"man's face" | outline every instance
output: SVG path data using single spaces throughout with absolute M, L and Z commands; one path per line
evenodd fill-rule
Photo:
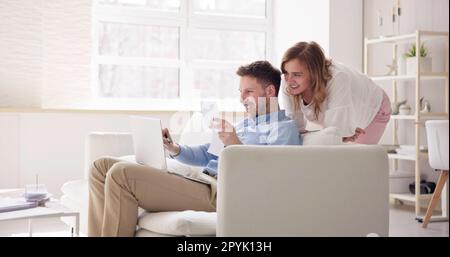
M 267 87 L 265 90 L 262 86 L 257 80 L 256 78 L 249 76 L 242 76 L 240 79 L 240 102 L 245 106 L 246 112 L 253 116 L 257 115 L 259 110 L 258 103 L 258 99 L 269 101 L 267 93 Z

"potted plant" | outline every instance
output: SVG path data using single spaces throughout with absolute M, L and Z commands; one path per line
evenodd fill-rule
M 416 48 L 417 48 L 415 44 L 413 44 L 409 49 L 407 53 L 405 53 L 407 69 L 406 68 L 407 74 L 416 74 L 416 56 L 417 52 Z M 419 51 L 420 61 L 420 71 L 423 72 L 431 72 L 432 70 L 432 61 L 431 57 L 428 57 L 428 52 L 423 43 L 420 47 Z

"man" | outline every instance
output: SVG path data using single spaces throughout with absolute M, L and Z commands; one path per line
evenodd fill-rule
M 134 236 L 138 215 L 138 206 L 150 212 L 191 210 L 214 212 L 216 207 L 216 183 L 218 156 L 208 153 L 209 144 L 201 145 L 192 147 L 180 145 L 173 142 L 168 129 L 163 129 L 164 145 L 174 159 L 185 164 L 204 167 L 204 172 L 199 175 L 206 182 L 202 183 L 153 168 L 108 157 L 97 159 L 92 166 L 89 181 L 90 192 L 89 203 L 88 232 L 89 236 Z M 258 61 L 246 66 L 240 67 L 237 72 L 240 77 L 240 99 L 250 117 L 246 119 L 234 127 L 227 121 L 215 118 L 212 124 L 213 128 L 219 129 L 219 137 L 225 146 L 243 144 L 278 145 L 295 145 L 300 144 L 297 124 L 285 116 L 284 111 L 280 111 L 278 106 L 277 97 L 280 86 L 281 72 L 265 61 Z

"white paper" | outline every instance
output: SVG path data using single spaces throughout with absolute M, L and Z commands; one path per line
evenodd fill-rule
M 33 202 L 27 202 L 25 198 L 20 198 L 2 197 L 1 199 L 0 197 L 0 213 L 14 211 L 20 210 L 37 207 L 37 203 Z
M 201 104 L 201 110 L 203 118 L 205 123 L 210 124 L 213 118 L 219 118 L 219 114 L 218 107 L 217 103 L 214 101 L 202 101 Z M 219 156 L 221 152 L 224 148 L 224 144 L 223 143 L 218 136 L 218 130 L 213 129 L 213 131 L 210 142 L 210 146 L 208 149 L 208 153 L 213 154 L 211 155 Z
M 215 101 L 202 101 L 201 104 L 201 112 L 204 120 L 207 124 L 208 126 L 210 122 L 211 122 L 214 117 L 219 117 L 218 105 L 217 104 Z
M 217 132 L 213 132 L 212 135 L 210 147 L 209 146 L 208 153 L 209 153 L 216 156 L 219 156 L 221 152 L 224 148 L 224 144 L 223 143 L 220 139 Z

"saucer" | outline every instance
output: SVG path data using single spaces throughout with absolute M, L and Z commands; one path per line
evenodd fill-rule
M 26 193 L 22 195 L 26 200 L 28 202 L 39 202 L 39 203 L 48 201 L 51 198 L 52 194 L 48 193 Z

